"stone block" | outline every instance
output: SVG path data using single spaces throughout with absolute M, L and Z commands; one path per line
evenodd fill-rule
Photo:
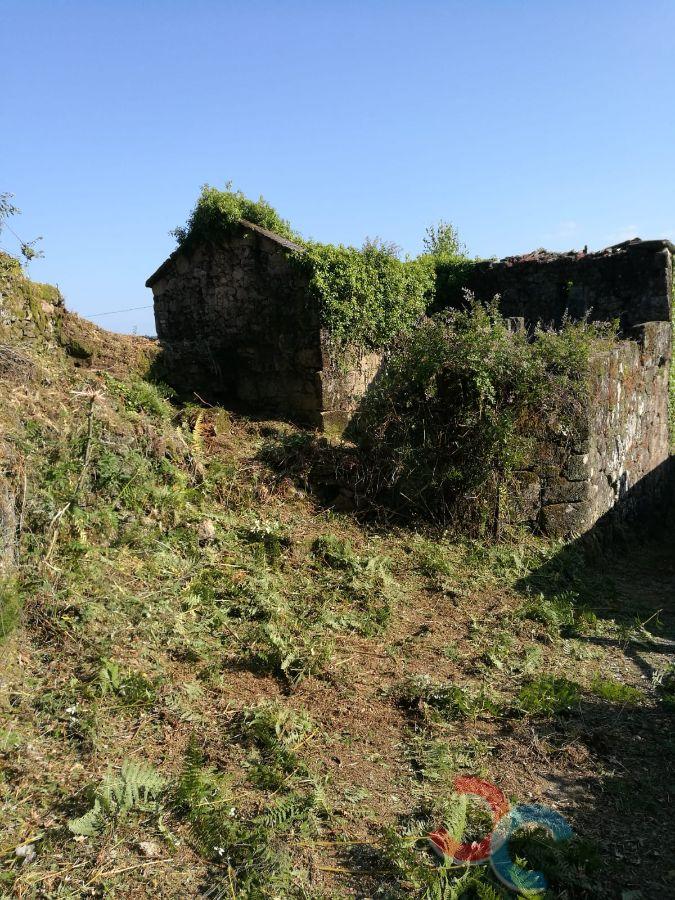
M 569 481 L 564 478 L 560 477 L 548 480 L 543 490 L 543 501 L 547 504 L 575 504 L 580 503 L 587 498 L 589 481 Z
M 582 533 L 588 529 L 594 520 L 592 511 L 587 504 L 583 503 L 572 504 L 568 503 L 561 503 L 545 506 L 541 511 L 541 523 L 542 529 L 548 536 L 566 538 Z
M 569 481 L 583 481 L 588 479 L 592 470 L 589 453 L 573 453 L 569 458 L 562 471 L 562 475 Z

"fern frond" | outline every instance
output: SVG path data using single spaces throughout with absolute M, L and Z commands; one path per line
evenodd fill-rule
M 93 807 L 81 817 L 69 820 L 67 824 L 69 829 L 73 834 L 94 837 L 104 828 L 106 821 L 106 816 L 104 811 L 98 798 L 96 798 Z
M 68 827 L 73 833 L 91 836 L 104 829 L 107 821 L 125 816 L 134 808 L 148 808 L 151 803 L 157 803 L 167 785 L 165 779 L 146 763 L 128 760 L 124 760 L 119 774 L 104 777 L 94 795 L 94 806 L 81 817 L 68 821 Z

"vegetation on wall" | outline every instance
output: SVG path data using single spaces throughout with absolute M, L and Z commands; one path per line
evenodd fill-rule
M 396 345 L 380 378 L 367 395 L 352 425 L 352 433 L 369 454 L 372 491 L 387 495 L 398 504 L 445 524 L 461 516 L 464 529 L 472 523 L 483 530 L 498 527 L 511 473 L 534 466 L 537 445 L 544 435 L 553 435 L 561 444 L 582 436 L 591 350 L 612 336 L 609 326 L 566 321 L 559 332 L 538 329 L 533 336 L 511 329 L 495 304 L 483 305 L 468 295 L 468 307 L 428 321 Z
M 434 271 L 432 261 L 428 256 L 402 261 L 386 248 L 370 243 L 362 249 L 314 243 L 307 245 L 305 253 L 296 256 L 297 263 L 310 275 L 310 291 L 318 304 L 321 322 L 336 343 L 349 343 L 365 347 L 382 347 L 398 334 L 408 332 L 424 314 L 434 291 Z
M 377 239 L 367 241 L 359 248 L 303 240 L 263 197 L 252 202 L 240 191 L 232 190 L 229 182 L 224 191 L 205 184 L 187 223 L 172 232 L 181 247 L 188 248 L 203 240 L 214 241 L 237 232 L 243 219 L 297 242 L 304 248 L 302 253 L 290 252 L 291 258 L 308 279 L 310 292 L 318 307 L 321 323 L 337 345 L 349 344 L 362 348 L 382 348 L 398 335 L 408 333 L 435 301 L 437 295 L 446 297 L 463 285 L 466 273 L 473 262 L 467 259 L 454 226 L 443 221 L 427 229 L 424 241 L 425 253 L 413 259 L 400 259 L 400 248 Z
M 262 196 L 256 201 L 249 200 L 240 190 L 232 190 L 229 181 L 223 191 L 207 184 L 203 185 L 198 199 L 184 226 L 179 226 L 170 233 L 176 238 L 180 247 L 188 247 L 204 240 L 213 241 L 229 236 L 241 228 L 240 223 L 242 219 L 246 220 L 290 239 L 295 238 L 288 222 L 280 217 L 276 211 Z

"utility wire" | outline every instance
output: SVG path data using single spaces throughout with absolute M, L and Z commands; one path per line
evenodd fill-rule
M 91 314 L 79 313 L 84 317 L 89 318 L 93 318 L 106 316 L 133 311 L 152 308 L 152 304 L 148 305 L 131 308 L 123 309 L 112 311 L 108 311 L 101 313 L 95 314 Z

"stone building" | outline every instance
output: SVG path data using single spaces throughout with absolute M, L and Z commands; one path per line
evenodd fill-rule
M 466 286 L 482 301 L 499 295 L 503 314 L 523 319 L 525 325 L 560 323 L 565 315 L 599 321 L 619 320 L 622 340 L 593 360 L 593 382 L 586 437 L 577 447 L 542 446 L 539 469 L 520 474 L 522 518 L 548 533 L 560 535 L 583 532 L 621 501 L 622 509 L 631 510 L 642 494 L 658 492 L 669 458 L 669 378 L 672 349 L 673 246 L 670 242 L 633 240 L 593 253 L 578 252 L 559 254 L 538 251 L 524 256 L 477 263 L 466 277 Z M 349 347 L 336 351 L 320 325 L 318 311 L 310 299 L 306 277 L 291 258 L 304 248 L 251 223 L 242 222 L 240 232 L 216 244 L 206 242 L 189 251 L 177 249 L 146 282 L 153 292 L 157 330 L 171 382 L 181 391 L 229 399 L 251 412 L 287 416 L 326 431 L 341 431 L 380 367 L 384 351 L 364 353 Z M 461 294 L 445 303 L 461 303 Z
M 306 276 L 292 262 L 291 255 L 304 253 L 302 246 L 244 220 L 240 232 L 216 244 L 205 243 L 190 252 L 178 248 L 145 283 L 153 292 L 156 328 L 165 356 L 165 367 L 174 386 L 180 391 L 225 399 L 250 411 L 283 416 L 326 430 L 341 430 L 376 372 L 382 356 L 348 348 L 337 354 L 319 323 L 318 311 L 309 298 Z

